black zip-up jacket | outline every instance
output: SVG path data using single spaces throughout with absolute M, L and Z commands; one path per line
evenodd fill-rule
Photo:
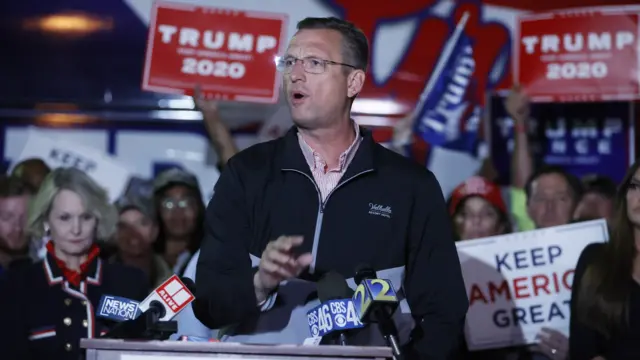
M 402 289 L 416 323 L 409 346 L 423 358 L 444 360 L 457 345 L 457 338 L 462 328 L 468 304 L 451 224 L 441 189 L 434 175 L 424 167 L 377 144 L 368 130 L 361 129 L 363 139 L 351 163 L 337 186 L 323 202 L 298 142 L 295 126 L 282 138 L 250 147 L 231 158 L 215 186 L 215 193 L 206 210 L 205 233 L 197 268 L 197 290 L 194 312 L 200 321 L 212 329 L 255 320 L 260 314 L 253 286 L 253 277 L 257 268 L 257 261 L 268 243 L 282 235 L 303 235 L 304 241 L 299 253 L 311 252 L 315 258 L 311 268 L 301 275 L 302 279 L 313 280 L 326 271 L 335 270 L 348 278 L 353 276 L 358 265 L 364 263 L 380 270 L 404 267 Z

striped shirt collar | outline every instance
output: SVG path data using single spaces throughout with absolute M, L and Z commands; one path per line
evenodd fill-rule
M 362 139 L 359 126 L 353 120 L 352 122 L 355 132 L 355 138 L 351 145 L 340 155 L 338 167 L 333 169 L 326 169 L 326 172 L 331 171 L 344 172 L 344 171 L 354 157 L 359 145 Z M 301 150 L 309 167 L 313 171 L 317 167 L 322 166 L 326 167 L 326 161 L 313 149 L 307 143 L 300 132 L 297 133 Z

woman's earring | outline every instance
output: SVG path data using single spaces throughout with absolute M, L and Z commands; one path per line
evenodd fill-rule
M 50 235 L 50 228 L 48 224 L 49 223 L 44 223 L 44 233 L 45 237 L 49 237 Z

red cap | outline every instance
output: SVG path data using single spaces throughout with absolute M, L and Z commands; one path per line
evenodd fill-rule
M 466 198 L 472 196 L 478 196 L 484 199 L 501 211 L 505 213 L 507 212 L 507 208 L 503 199 L 499 186 L 479 176 L 473 176 L 455 188 L 451 196 L 450 209 L 449 209 L 452 216 L 460 202 Z

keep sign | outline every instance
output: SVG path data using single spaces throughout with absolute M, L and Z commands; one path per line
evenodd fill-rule
M 524 86 L 532 101 L 541 102 L 549 102 L 625 100 L 638 98 L 640 94 L 640 76 L 638 64 L 639 54 L 639 13 L 615 11 L 600 10 L 602 11 L 581 10 L 551 13 L 524 15 L 519 19 L 517 42 L 515 46 L 515 67 L 516 81 Z
M 287 14 L 241 11 L 166 2 L 154 2 L 150 21 L 142 89 L 151 91 L 178 94 L 192 95 L 196 85 L 200 84 L 204 96 L 208 98 L 264 103 L 276 103 L 278 96 L 279 78 L 275 64 L 275 58 L 282 50 L 287 28 Z
M 34 158 L 42 159 L 50 168 L 65 167 L 74 167 L 83 171 L 106 190 L 111 202 L 115 201 L 124 191 L 131 175 L 129 166 L 98 150 L 67 141 L 50 138 L 34 127 L 29 131 L 23 150 L 13 163 L 14 165 L 25 159 Z
M 536 336 L 543 327 L 549 327 L 568 335 L 569 330 L 570 302 L 575 266 L 584 248 L 591 243 L 600 243 L 608 240 L 607 224 L 604 219 L 467 241 L 461 241 L 456 244 L 470 304 L 466 319 L 465 334 L 469 351 L 532 344 L 536 342 Z

